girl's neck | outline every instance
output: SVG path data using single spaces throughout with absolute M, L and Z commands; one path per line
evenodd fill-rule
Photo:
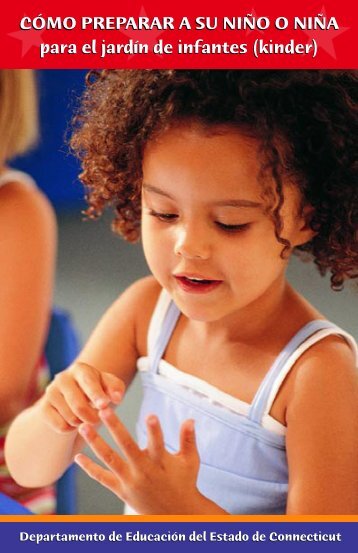
M 243 309 L 223 319 L 214 322 L 188 321 L 195 333 L 208 340 L 216 340 L 224 342 L 255 342 L 271 334 L 273 329 L 277 332 L 280 327 L 287 329 L 289 335 L 291 326 L 293 332 L 309 320 L 315 317 L 314 312 L 310 312 L 310 306 L 302 300 L 301 296 L 293 290 L 284 277 L 279 282 L 275 282 L 272 289 L 268 290 L 265 294 Z

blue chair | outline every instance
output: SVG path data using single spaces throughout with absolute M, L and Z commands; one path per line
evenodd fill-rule
M 50 370 L 51 378 L 54 378 L 56 374 L 68 367 L 72 363 L 79 351 L 79 340 L 70 316 L 68 312 L 57 307 L 53 309 L 48 336 L 45 348 L 45 354 Z M 76 468 L 73 464 L 58 481 L 56 485 L 57 499 L 57 514 L 73 514 L 77 512 L 76 473 Z
M 0 492 L 0 514 L 9 514 L 13 515 L 20 514 L 18 515 L 27 514 L 29 515 L 32 514 L 28 509 L 19 503 L 15 500 Z

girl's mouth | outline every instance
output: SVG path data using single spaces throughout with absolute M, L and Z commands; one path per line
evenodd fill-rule
M 180 288 L 186 292 L 193 293 L 207 293 L 212 291 L 218 287 L 224 281 L 220 280 L 216 280 L 193 276 L 178 275 L 174 275 L 175 278 Z

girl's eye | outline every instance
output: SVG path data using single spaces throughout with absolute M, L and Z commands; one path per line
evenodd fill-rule
M 248 229 L 250 225 L 250 223 L 240 224 L 225 224 L 218 221 L 216 221 L 216 225 L 221 229 L 226 232 L 230 232 L 233 233 L 237 232 L 241 232 Z
M 163 213 L 157 212 L 153 210 L 149 210 L 149 215 L 154 217 L 164 222 L 170 222 L 175 221 L 175 220 L 178 216 L 179 215 L 168 213 Z
M 215 223 L 219 228 L 225 232 L 230 233 L 236 233 L 241 232 L 249 228 L 250 223 L 240 224 L 225 224 L 215 220 Z M 173 213 L 168 213 L 158 212 L 152 209 L 149 210 L 149 215 L 161 221 L 166 223 L 170 223 L 174 222 L 178 219 L 178 215 Z

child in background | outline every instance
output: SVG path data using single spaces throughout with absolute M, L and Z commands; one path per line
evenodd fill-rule
M 137 514 L 285 513 L 289 514 L 358 513 L 358 403 L 357 346 L 353 338 L 322 315 L 288 284 L 285 273 L 292 252 L 312 257 L 322 276 L 330 271 L 332 288 L 339 291 L 346 280 L 357 276 L 357 76 L 350 72 L 310 71 L 103 71 L 90 78 L 71 144 L 83 163 L 82 180 L 88 189 L 89 215 L 95 217 L 111 204 L 116 210 L 114 229 L 131 242 L 141 235 L 145 256 L 153 276 L 138 281 L 125 291 L 103 317 L 77 360 L 48 387 L 46 395 L 14 421 L 7 440 L 7 458 L 15 479 L 27 485 L 44 485 L 55 481 L 74 458 L 90 476 L 114 492 Z M 142 379 L 144 395 L 137 426 L 138 446 L 109 405 L 118 403 L 138 370 Z M 119 455 L 98 434 L 95 426 L 102 420 L 119 446 Z M 86 441 L 107 468 L 79 453 Z M 46 449 L 32 447 L 42 440 Z
M 36 401 L 43 392 L 48 381 L 47 368 L 42 352 L 46 335 L 52 299 L 56 243 L 56 228 L 54 215 L 49 203 L 28 174 L 9 168 L 8 163 L 12 158 L 25 152 L 34 145 L 38 137 L 37 94 L 34 73 L 29 70 L 0 70 L 0 77 L 0 238 L 0 422 L 0 491 L 15 499 L 35 513 L 51 513 L 56 508 L 53 487 L 38 489 L 25 489 L 17 484 L 8 473 L 4 458 L 4 441 L 10 423 L 18 413 Z

